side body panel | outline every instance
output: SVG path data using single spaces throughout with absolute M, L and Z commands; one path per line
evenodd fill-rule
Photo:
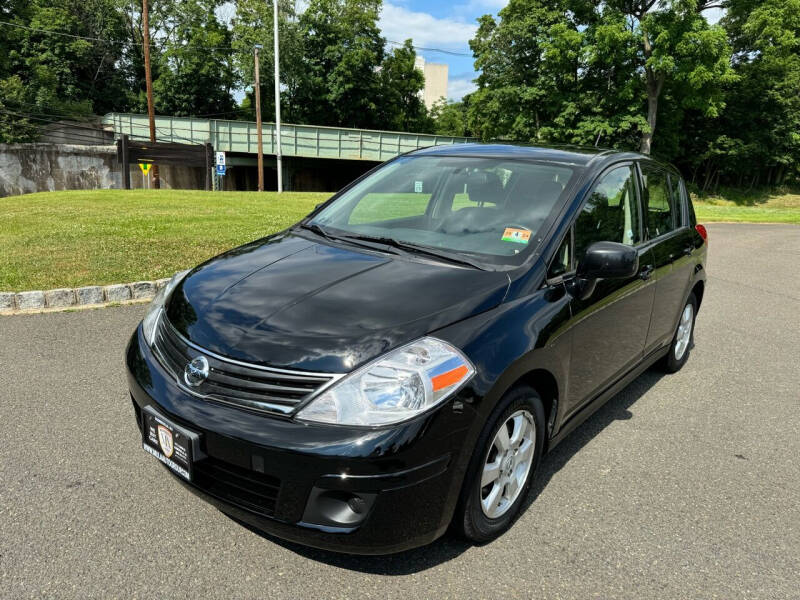
M 565 401 L 567 418 L 585 402 L 601 391 L 642 359 L 655 296 L 656 285 L 652 279 L 642 280 L 642 273 L 652 267 L 653 259 L 649 248 L 639 248 L 639 273 L 633 278 L 600 280 L 591 296 L 584 301 L 573 297 L 571 304 L 573 316 L 567 325 L 573 332 L 569 394 Z

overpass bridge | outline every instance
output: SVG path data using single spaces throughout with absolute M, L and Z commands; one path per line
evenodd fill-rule
M 373 130 L 290 124 L 281 124 L 281 148 L 283 156 L 381 162 L 403 153 L 423 147 L 464 143 L 476 140 L 472 138 Z M 211 143 L 216 151 L 256 155 L 257 151 L 257 131 L 255 122 L 181 117 L 157 116 L 155 120 L 157 141 L 192 144 Z M 128 134 L 132 140 L 149 140 L 149 123 L 147 115 L 120 113 L 108 113 L 103 119 L 103 124 L 117 135 Z M 262 147 L 264 154 L 275 155 L 277 146 L 275 123 L 262 123 Z
M 291 124 L 281 123 L 281 143 L 286 189 L 332 191 L 338 189 L 375 165 L 403 153 L 428 146 L 448 145 L 472 142 L 473 138 L 374 130 Z M 254 189 L 256 177 L 257 131 L 256 122 L 185 117 L 155 116 L 156 136 L 157 141 L 197 145 L 210 143 L 216 151 L 227 152 L 226 161 L 232 172 L 220 183 L 224 189 Z M 127 134 L 132 141 L 149 139 L 149 121 L 146 114 L 110 113 L 103 118 L 104 128 L 113 130 L 115 138 Z M 276 180 L 276 129 L 274 123 L 262 123 L 262 147 L 265 158 L 265 170 L 267 186 Z

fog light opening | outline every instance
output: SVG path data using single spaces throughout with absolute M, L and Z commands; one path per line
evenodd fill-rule
M 351 529 L 360 525 L 366 518 L 376 497 L 376 493 L 366 493 L 337 490 L 328 490 L 315 487 L 311 493 L 302 519 L 304 523 L 328 527 L 345 528 Z

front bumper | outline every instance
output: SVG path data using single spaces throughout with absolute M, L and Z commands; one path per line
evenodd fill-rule
M 144 343 L 140 327 L 130 340 L 126 353 L 129 386 L 140 429 L 142 425 L 142 410 L 148 406 L 180 425 L 200 435 L 200 451 L 192 483 L 183 482 L 190 490 L 233 517 L 267 533 L 297 543 L 335 551 L 362 554 L 387 554 L 430 543 L 447 529 L 455 507 L 470 453 L 466 451 L 475 413 L 456 398 L 423 417 L 392 428 L 368 429 L 307 424 L 281 418 L 265 416 L 199 399 L 181 390 Z

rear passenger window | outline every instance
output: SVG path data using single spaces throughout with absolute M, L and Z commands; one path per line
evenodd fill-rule
M 676 229 L 680 219 L 680 202 L 675 200 L 679 195 L 672 196 L 667 173 L 661 169 L 643 163 L 642 168 L 645 190 L 644 197 L 646 209 L 645 214 L 645 221 L 650 239 L 658 237 Z
M 686 207 L 688 208 L 689 226 L 694 227 L 697 223 L 696 215 L 694 209 L 692 202 L 685 185 L 685 183 L 682 178 L 680 181 L 681 192 L 684 199 L 685 197 Z
M 694 206 L 692 206 L 692 200 L 689 196 L 689 193 L 686 189 L 686 183 L 683 179 L 683 177 L 676 177 L 672 176 L 672 181 L 678 191 L 681 205 L 687 222 L 688 222 L 690 227 L 697 225 L 697 219 L 694 215 Z M 685 221 L 680 220 L 681 224 Z

